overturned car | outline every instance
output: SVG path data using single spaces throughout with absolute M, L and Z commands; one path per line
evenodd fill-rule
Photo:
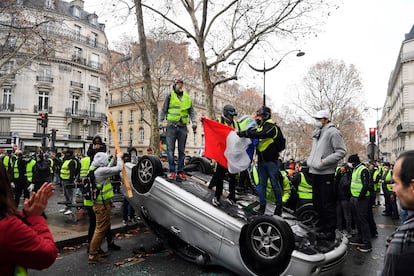
M 220 265 L 240 275 L 334 275 L 340 272 L 346 256 L 347 238 L 338 232 L 335 241 L 318 240 L 316 231 L 302 223 L 293 215 L 288 212 L 283 212 L 282 216 L 271 215 L 270 208 L 265 215 L 258 215 L 255 209 L 258 204 L 254 195 L 245 195 L 239 198 L 236 206 L 227 204 L 223 201 L 219 207 L 214 207 L 210 202 L 215 193 L 205 185 L 210 179 L 209 175 L 196 171 L 187 172 L 191 176 L 185 181 L 170 181 L 164 175 L 160 161 L 157 156 L 147 155 L 140 158 L 137 164 L 129 163 L 125 164 L 130 181 L 134 192 L 133 197 L 128 199 L 135 209 L 139 211 L 143 221 L 179 255 L 187 260 L 203 265 Z

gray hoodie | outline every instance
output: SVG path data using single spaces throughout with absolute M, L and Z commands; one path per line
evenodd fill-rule
M 99 152 L 95 154 L 91 167 L 93 167 L 97 168 L 94 173 L 96 181 L 96 183 L 103 183 L 107 177 L 120 174 L 120 173 L 122 169 L 122 160 L 121 158 L 117 158 L 116 163 L 114 165 L 115 161 L 114 157 L 108 165 L 108 161 L 109 157 L 106 153 L 102 152 Z
M 342 135 L 332 122 L 329 122 L 320 129 L 320 128 L 315 129 L 313 136 L 313 140 L 312 149 L 309 157 L 307 161 L 309 168 L 309 172 L 313 174 L 333 174 L 338 164 L 344 157 L 346 153 L 346 147 Z

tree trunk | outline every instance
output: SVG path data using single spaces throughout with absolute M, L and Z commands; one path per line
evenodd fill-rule
M 158 156 L 160 155 L 159 141 L 160 141 L 158 125 L 158 110 L 157 101 L 154 95 L 152 87 L 150 68 L 150 64 L 147 51 L 145 30 L 144 26 L 142 10 L 142 5 L 141 0 L 134 0 L 136 12 L 137 21 L 137 25 L 139 38 L 140 51 L 142 59 L 142 74 L 144 79 L 145 89 L 145 100 L 148 104 L 150 111 L 150 126 L 151 130 L 150 141 L 150 147 L 153 148 L 154 154 Z

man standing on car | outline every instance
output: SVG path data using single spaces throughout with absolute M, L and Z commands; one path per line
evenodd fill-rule
M 343 159 L 346 153 L 346 147 L 341 133 L 329 119 L 329 114 L 327 110 L 321 110 L 314 115 L 315 123 L 315 129 L 313 135 L 313 142 L 311 152 L 307 162 L 310 174 L 310 179 L 313 189 L 313 203 L 319 217 L 319 225 L 321 229 L 320 234 L 320 238 L 330 240 L 335 240 L 336 218 L 336 205 L 337 201 L 336 196 L 335 171 L 340 160 Z
M 270 180 L 275 197 L 276 206 L 274 212 L 275 215 L 282 215 L 282 192 L 281 185 L 279 182 L 278 173 L 280 165 L 278 158 L 279 158 L 279 153 L 276 141 L 278 135 L 282 135 L 279 131 L 279 129 L 271 118 L 271 108 L 264 106 L 257 111 L 255 119 L 258 127 L 238 132 L 239 137 L 246 137 L 260 139 L 256 147 L 258 158 L 258 169 L 259 179 L 258 192 L 260 204 L 258 212 L 260 214 L 264 214 L 266 209 L 266 190 L 268 179 Z
M 227 169 L 223 166 L 217 163 L 216 170 L 210 182 L 209 187 L 211 189 L 216 186 L 215 195 L 212 200 L 212 204 L 215 206 L 220 206 L 220 198 L 222 194 L 223 190 L 223 183 L 226 173 L 228 173 L 229 181 L 229 194 L 226 201 L 229 205 L 235 205 L 236 203 L 235 193 L 236 183 L 236 174 L 229 173 Z M 216 120 L 223 124 L 231 127 L 238 131 L 240 128 L 238 122 L 234 120 L 234 116 L 237 116 L 237 113 L 235 109 L 232 105 L 228 104 L 223 107 L 223 111 L 221 116 Z
M 170 94 L 166 98 L 159 115 L 159 124 L 160 128 L 163 128 L 163 122 L 165 118 L 167 122 L 166 138 L 169 167 L 169 173 L 167 177 L 172 180 L 176 180 L 177 174 L 180 180 L 186 180 L 184 169 L 185 147 L 188 133 L 187 124 L 191 118 L 193 132 L 195 132 L 197 128 L 196 113 L 193 107 L 191 98 L 183 89 L 183 81 L 177 78 L 174 82 L 173 89 Z M 175 164 L 174 155 L 176 141 L 178 144 L 178 152 L 177 169 Z
M 394 180 L 393 189 L 400 201 L 401 207 L 409 211 L 409 215 L 407 219 L 387 240 L 387 247 L 385 257 L 384 268 L 382 272 L 382 276 L 395 275 L 414 275 L 414 266 L 411 264 L 414 256 L 414 186 L 414 151 L 410 150 L 402 153 L 397 159 L 395 163 L 393 177 Z

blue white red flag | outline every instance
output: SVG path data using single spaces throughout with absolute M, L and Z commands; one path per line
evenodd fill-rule
M 247 152 L 248 147 L 251 142 L 250 138 L 241 138 L 237 135 L 236 130 L 226 125 L 220 123 L 216 121 L 205 118 L 203 118 L 202 122 L 204 130 L 205 144 L 204 156 L 216 160 L 221 165 L 227 168 L 230 173 L 238 173 L 248 168 L 251 162 L 249 155 Z

